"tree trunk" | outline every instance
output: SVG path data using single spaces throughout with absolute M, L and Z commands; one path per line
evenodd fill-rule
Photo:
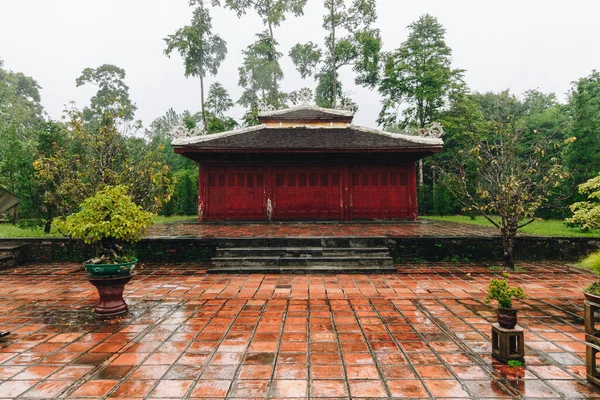
M 422 159 L 418 161 L 419 175 L 419 185 L 422 186 L 424 185 L 424 176 L 423 178 L 424 170 L 423 165 L 423 161 Z
M 515 234 L 509 229 L 502 229 L 501 231 L 503 239 L 503 254 L 504 266 L 506 270 L 514 271 L 515 267 L 514 260 L 514 242 Z
M 337 106 L 337 74 L 336 57 L 335 50 L 336 46 L 335 43 L 336 37 L 336 33 L 334 15 L 334 7 L 332 1 L 331 12 L 332 29 L 331 38 L 331 45 L 332 67 L 332 107 L 334 110 Z
M 13 207 L 12 210 L 12 216 L 11 221 L 13 225 L 17 225 L 18 215 L 17 207 Z
M 201 110 L 203 123 L 203 127 L 205 132 L 208 133 L 208 128 L 205 109 L 204 88 L 204 78 L 202 72 L 200 74 L 201 95 Z
M 277 81 L 276 70 L 274 70 L 273 75 L 273 80 L 270 97 L 271 97 L 271 105 L 275 107 L 278 102 L 276 98 Z M 273 62 L 278 65 L 276 53 L 272 23 L 269 21 L 268 25 L 270 36 L 271 43 L 271 47 Z
M 52 219 L 50 218 L 45 222 L 44 229 L 44 233 L 49 234 L 51 229 L 52 221 Z

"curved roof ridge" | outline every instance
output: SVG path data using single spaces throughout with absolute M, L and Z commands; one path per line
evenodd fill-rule
M 349 128 L 369 133 L 377 134 L 394 138 L 405 140 L 412 143 L 422 144 L 437 145 L 443 145 L 443 140 L 440 138 L 423 137 L 414 135 L 405 134 L 389 132 L 381 130 L 348 124 L 348 128 Z
M 354 112 L 350 110 L 345 110 L 326 108 L 320 107 L 312 104 L 304 103 L 299 105 L 284 109 L 269 111 L 259 111 L 259 117 L 268 117 L 284 115 L 292 112 L 308 110 L 309 111 L 316 111 L 328 114 L 340 116 L 350 117 L 354 116 Z
M 217 139 L 260 130 L 266 128 L 266 124 L 260 124 L 254 126 L 246 127 L 218 133 L 201 135 L 197 136 L 182 138 L 175 139 L 172 141 L 172 145 L 187 145 L 194 144 Z

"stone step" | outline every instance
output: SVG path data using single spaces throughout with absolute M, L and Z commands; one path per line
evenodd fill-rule
M 238 266 L 220 267 L 214 266 L 208 269 L 207 273 L 216 274 L 250 274 L 254 273 L 275 274 L 309 274 L 313 273 L 318 274 L 336 274 L 343 273 L 352 274 L 356 273 L 373 274 L 380 274 L 397 273 L 396 266 L 375 266 L 371 265 L 359 266 L 342 266 L 320 265 L 290 265 L 288 266 Z
M 0 268 L 3 267 L 11 267 L 16 265 L 15 260 L 15 258 L 10 254 L 0 254 Z
M 308 248 L 312 247 L 339 248 L 360 248 L 383 247 L 388 247 L 390 239 L 383 237 L 286 237 L 266 238 L 259 237 L 255 238 L 236 238 L 216 239 L 217 248 L 254 248 L 261 247 L 265 248 L 272 247 L 285 247 L 292 248 L 301 247 Z
M 307 247 L 245 247 L 243 248 L 218 248 L 216 251 L 216 257 L 244 257 L 253 256 L 305 257 L 326 256 L 330 257 L 367 255 L 373 257 L 389 257 L 389 249 L 386 247 L 378 247 L 364 248 L 360 247 L 348 248 Z
M 238 267 L 275 266 L 279 267 L 284 266 L 307 266 L 320 265 L 334 267 L 371 266 L 393 266 L 393 261 L 392 257 L 386 256 L 382 257 L 360 256 L 349 256 L 345 257 L 341 256 L 333 257 L 288 257 L 266 256 L 252 256 L 250 257 L 216 257 L 212 259 L 213 266 L 220 267 Z
M 27 249 L 26 245 L 18 243 L 19 244 L 9 243 L 0 245 L 0 265 L 5 266 L 13 266 L 20 265 L 24 261 L 25 257 L 25 253 Z

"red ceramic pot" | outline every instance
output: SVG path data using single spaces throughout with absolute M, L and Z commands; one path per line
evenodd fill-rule
M 127 313 L 128 307 L 123 297 L 124 286 L 132 279 L 133 274 L 127 275 L 127 276 L 108 278 L 100 278 L 90 277 L 88 280 L 98 291 L 100 299 L 94 310 L 95 315 L 99 318 L 107 318 L 122 315 Z
M 509 308 L 498 308 L 497 313 L 497 317 L 499 325 L 503 328 L 508 329 L 512 329 L 516 326 L 517 322 L 517 309 Z

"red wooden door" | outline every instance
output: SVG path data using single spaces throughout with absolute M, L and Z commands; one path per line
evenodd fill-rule
M 208 172 L 207 208 L 206 218 L 210 220 L 261 220 L 266 219 L 265 202 L 265 185 L 264 172 L 262 168 L 240 167 L 209 167 Z
M 405 166 L 363 166 L 350 169 L 350 187 L 351 195 L 349 211 L 351 219 L 407 218 L 412 218 L 409 184 L 409 168 Z
M 342 180 L 339 167 L 324 166 L 306 167 L 295 166 L 278 168 L 275 171 L 275 198 L 273 215 L 276 220 L 341 220 L 343 217 L 341 199 L 341 188 Z

